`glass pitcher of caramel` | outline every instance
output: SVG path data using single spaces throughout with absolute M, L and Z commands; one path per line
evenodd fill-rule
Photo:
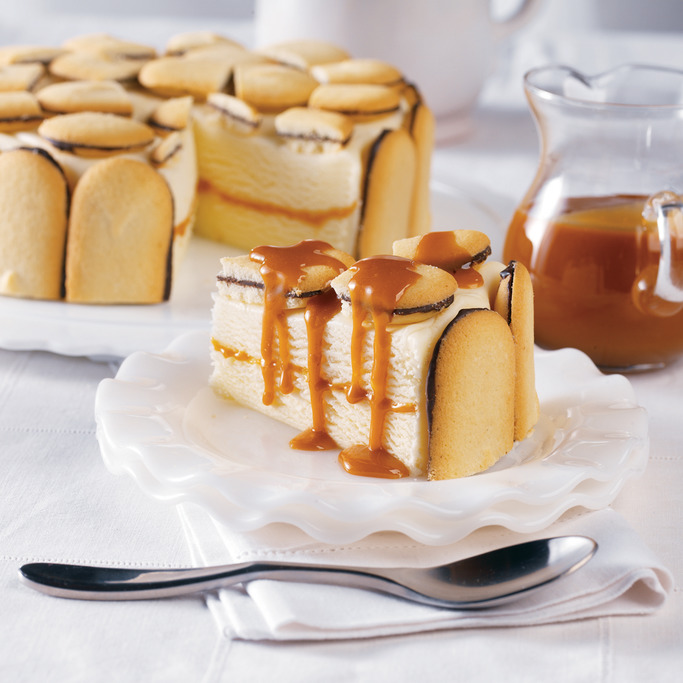
M 587 353 L 600 368 L 618 372 L 662 367 L 683 353 L 683 96 L 683 72 L 657 67 L 626 65 L 591 78 L 564 66 L 534 69 L 525 76 L 525 89 L 540 137 L 541 155 L 537 174 L 508 227 L 503 259 L 521 261 L 529 268 L 534 286 L 536 343 L 545 348 L 575 347 Z

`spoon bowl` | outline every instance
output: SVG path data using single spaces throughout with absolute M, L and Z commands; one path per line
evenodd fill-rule
M 341 585 L 377 591 L 426 605 L 462 609 L 486 608 L 508 602 L 580 568 L 593 556 L 598 544 L 592 539 L 582 536 L 561 536 L 516 544 L 436 567 L 386 569 L 263 561 L 259 561 L 212 567 L 162 570 L 154 569 L 114 568 L 52 563 L 34 563 L 23 565 L 18 572 L 22 582 L 38 591 L 57 597 L 91 600 L 132 600 L 174 597 L 228 587 L 259 579 Z

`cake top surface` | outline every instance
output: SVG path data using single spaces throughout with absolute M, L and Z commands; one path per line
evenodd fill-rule
M 137 120 L 154 128 L 158 137 L 187 127 L 191 116 L 215 115 L 214 121 L 241 135 L 258 134 L 300 153 L 326 153 L 339 151 L 358 137 L 362 145 L 368 135 L 366 123 L 386 121 L 389 128 L 410 124 L 410 114 L 421 101 L 418 92 L 396 67 L 377 59 L 352 58 L 347 51 L 327 41 L 299 40 L 253 49 L 212 31 L 191 31 L 171 36 L 163 50 L 103 33 L 77 35 L 59 46 L 21 45 L 0 48 L 0 110 L 6 113 L 0 122 L 1 132 L 34 131 L 42 120 L 55 116 L 86 113 L 104 113 Z M 61 129 L 71 136 L 70 125 L 59 123 L 59 135 L 47 127 L 46 142 L 61 145 L 59 150 L 82 156 L 89 142 L 70 146 Z M 126 152 L 127 144 L 101 145 Z M 22 94 L 12 101 L 5 98 L 13 92 Z M 192 107 L 205 102 L 209 107 Z
M 435 247 L 439 244 L 451 242 L 455 245 L 442 263 L 446 268 L 396 254 L 373 256 L 356 261 L 350 256 L 319 240 L 305 240 L 289 247 L 261 246 L 253 249 L 250 254 L 224 258 L 218 279 L 227 284 L 255 289 L 277 291 L 282 297 L 302 299 L 332 289 L 341 301 L 362 312 L 363 316 L 387 315 L 387 322 L 405 324 L 421 320 L 450 305 L 459 286 L 457 278 L 463 266 L 470 266 L 474 259 L 485 259 L 481 252 L 487 252 L 488 242 L 482 247 L 481 234 L 474 231 L 437 232 L 438 241 L 427 238 L 427 244 Z M 394 244 L 398 251 L 412 250 L 414 256 L 431 256 L 429 249 L 418 250 L 419 241 L 403 240 Z M 468 251 L 460 243 L 471 243 L 472 248 Z M 480 277 L 477 282 L 464 286 L 479 286 L 482 281 Z M 237 291 L 232 294 L 239 297 L 243 296 Z

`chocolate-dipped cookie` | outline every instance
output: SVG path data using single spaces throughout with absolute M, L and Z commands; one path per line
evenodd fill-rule
M 437 480 L 468 476 L 487 469 L 512 448 L 514 439 L 515 373 L 514 345 L 510 329 L 500 315 L 487 309 L 465 309 L 445 329 L 434 350 L 427 385 L 429 428 L 429 454 L 428 479 Z
M 501 280 L 493 307 L 509 324 L 515 344 L 515 364 L 516 368 L 515 389 L 515 440 L 525 439 L 538 420 L 539 414 L 539 403 L 535 385 L 533 292 L 530 274 L 521 262 L 512 261 L 501 273 Z

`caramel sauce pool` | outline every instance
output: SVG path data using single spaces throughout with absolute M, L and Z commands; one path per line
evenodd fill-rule
M 683 310 L 673 314 L 646 294 L 654 285 L 658 268 L 659 246 L 655 226 L 645 223 L 642 213 L 647 197 L 632 195 L 566 199 L 551 218 L 543 218 L 535 205 L 522 207 L 516 212 L 509 227 L 503 254 L 504 261 L 517 260 L 526 265 L 531 274 L 534 291 L 536 343 L 546 348 L 575 347 L 587 353 L 597 365 L 607 368 L 626 368 L 642 365 L 656 365 L 670 361 L 683 350 Z M 679 234 L 672 247 L 674 263 L 678 263 L 678 273 L 683 269 L 683 234 Z

